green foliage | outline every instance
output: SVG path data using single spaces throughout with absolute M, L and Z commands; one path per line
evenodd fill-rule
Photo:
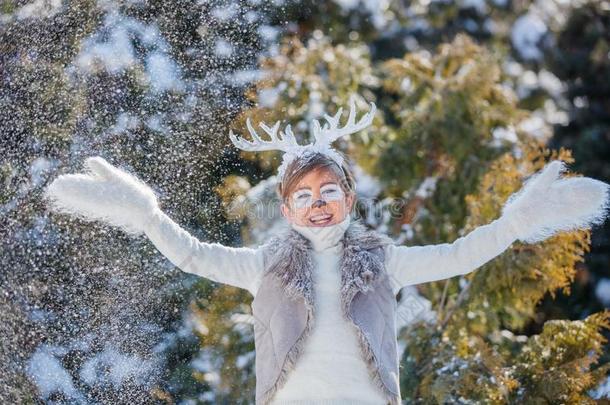
M 610 97 L 610 61 L 608 54 L 610 47 L 610 7 L 607 0 L 589 0 L 578 5 L 567 17 L 565 23 L 558 32 L 556 44 L 547 54 L 548 69 L 563 83 L 562 95 L 569 118 L 565 124 L 556 126 L 549 146 L 554 148 L 565 147 L 571 150 L 575 159 L 573 169 L 584 175 L 610 183 L 610 144 L 609 140 L 610 128 L 610 109 L 607 104 Z M 583 313 L 599 312 L 605 305 L 594 294 L 596 284 L 599 280 L 610 277 L 610 268 L 608 264 L 610 251 L 606 242 L 610 237 L 610 224 L 607 223 L 596 231 L 592 238 L 591 248 L 586 265 L 580 266 L 578 275 L 570 296 L 565 296 L 559 301 L 546 301 L 543 306 L 559 317 L 578 317 Z M 610 352 L 604 359 L 610 361 Z
M 586 390 L 592 388 L 599 379 L 600 373 L 610 368 L 608 364 L 592 373 L 589 369 L 596 363 L 606 341 L 601 332 L 602 329 L 610 329 L 610 311 L 604 311 L 590 316 L 582 321 L 551 320 L 545 323 L 542 333 L 531 337 L 520 349 L 512 366 L 513 372 L 520 382 L 520 389 L 515 392 L 511 398 L 514 402 L 531 404 L 546 403 L 595 403 L 586 395 Z
M 405 354 L 401 379 L 404 395 L 409 403 L 437 404 L 441 403 L 492 404 L 576 404 L 595 403 L 587 394 L 587 390 L 595 386 L 610 367 L 606 365 L 591 370 L 607 342 L 600 330 L 609 328 L 610 311 L 591 315 L 583 321 L 553 320 L 545 324 L 542 333 L 528 337 L 514 335 L 505 329 L 486 338 L 462 329 L 456 336 L 450 337 L 445 333 L 423 324 L 416 325 L 408 330 L 403 337 L 409 340 L 409 349 Z
M 498 145 L 493 142 L 492 132 L 495 128 L 514 126 L 526 114 L 515 106 L 515 95 L 501 85 L 501 70 L 494 56 L 475 44 L 467 36 L 459 35 L 453 42 L 441 45 L 434 55 L 424 52 L 406 54 L 402 59 L 390 59 L 380 66 L 383 77 L 383 96 L 387 98 L 393 130 L 391 145 L 379 157 L 376 172 L 385 183 L 394 180 L 392 191 L 396 193 L 415 187 L 420 180 L 431 176 L 453 180 L 459 175 L 459 182 L 466 191 L 471 190 L 476 180 L 485 169 L 483 163 L 491 160 L 508 148 L 509 144 Z
M 254 343 L 252 334 L 248 332 L 250 325 L 233 320 L 231 315 L 248 313 L 252 296 L 244 290 L 229 286 L 217 285 L 213 289 L 211 285 L 200 292 L 202 297 L 206 297 L 191 305 L 191 311 L 197 323 L 196 331 L 199 337 L 203 350 L 211 355 L 214 362 L 214 369 L 218 371 L 218 381 L 214 381 L 215 400 L 219 402 L 232 403 L 248 403 L 243 392 L 254 392 L 255 387 L 254 372 Z M 205 384 L 210 374 L 192 370 L 193 379 Z
M 511 337 L 525 329 L 537 316 L 536 307 L 547 294 L 553 295 L 560 288 L 566 295 L 574 279 L 576 263 L 581 262 L 590 245 L 590 231 L 582 230 L 568 233 L 564 232 L 535 245 L 529 245 L 516 242 L 505 252 L 463 279 L 432 283 L 423 289 L 438 305 L 439 320 L 437 325 L 416 325 L 407 330 L 403 336 L 408 345 L 403 360 L 407 366 L 402 380 L 406 397 L 415 402 L 430 403 L 585 403 L 591 400 L 586 391 L 600 382 L 608 365 L 591 370 L 604 350 L 602 329 L 607 327 L 607 313 L 595 314 L 584 321 L 548 321 L 540 335 Z M 568 150 L 552 151 L 542 148 L 538 141 L 521 133 L 515 149 L 491 159 L 481 158 L 483 175 L 476 179 L 476 187 L 464 197 L 466 218 L 461 235 L 498 217 L 502 206 L 508 196 L 520 188 L 524 178 L 542 168 L 548 160 L 560 159 L 569 163 L 574 160 Z M 443 97 L 440 103 L 452 103 L 453 97 Z M 506 116 L 504 125 L 514 125 L 510 116 Z M 433 161 L 439 154 L 429 154 L 425 160 Z M 436 197 L 431 195 L 428 204 L 436 204 Z M 453 148 L 447 147 L 447 153 L 453 157 Z M 451 130 L 444 128 L 444 136 L 449 136 Z M 423 222 L 422 227 L 429 227 L 433 222 Z M 402 150 L 398 140 L 394 150 Z M 455 110 L 439 109 L 449 114 Z M 524 116 L 519 112 L 513 120 Z M 475 155 L 478 147 L 472 145 Z M 388 161 L 379 167 L 389 166 Z M 553 339 L 556 334 L 562 338 Z

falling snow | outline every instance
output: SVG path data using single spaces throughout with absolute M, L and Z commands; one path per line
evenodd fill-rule
M 194 276 L 182 273 L 142 238 L 131 238 L 115 229 L 50 213 L 39 200 L 42 188 L 57 175 L 80 170 L 85 157 L 98 154 L 139 175 L 159 194 L 164 210 L 200 239 L 259 245 L 283 227 L 275 189 L 277 180 L 274 175 L 245 184 L 246 191 L 232 209 L 245 212 L 248 231 L 220 222 L 221 212 L 209 178 L 250 169 L 228 147 L 227 128 L 245 106 L 244 91 L 270 74 L 257 64 L 262 57 L 277 55 L 283 35 L 305 29 L 296 17 L 287 22 L 284 14 L 292 2 L 263 0 L 177 3 L 103 0 L 70 4 L 57 0 L 8 3 L 0 13 L 3 41 L 2 137 L 0 141 L 0 179 L 3 185 L 0 195 L 0 309 L 4 315 L 0 335 L 0 403 L 152 403 L 155 390 L 161 387 L 186 403 L 216 403 L 223 394 L 222 367 L 238 372 L 252 367 L 254 350 L 245 350 L 227 366 L 215 351 L 201 345 L 200 339 L 211 331 L 191 310 L 190 302 L 209 299 L 207 285 Z M 402 11 L 405 22 L 396 22 L 397 3 L 389 0 L 333 0 L 342 16 L 354 25 L 345 36 L 358 39 L 358 26 L 379 30 L 379 40 L 391 40 L 412 51 L 421 50 L 420 40 L 435 28 L 426 18 L 429 8 L 451 1 L 419 1 Z M 509 57 L 502 67 L 521 99 L 543 90 L 552 97 L 517 126 L 493 130 L 494 142 L 515 142 L 517 129 L 546 140 L 549 124 L 566 125 L 568 117 L 555 100 L 565 90 L 560 80 L 545 68 L 536 72 Z M 508 31 L 516 58 L 525 61 L 541 61 L 548 31 L 565 2 L 537 1 L 530 11 L 519 16 Z M 388 234 L 396 201 L 382 196 L 383 186 L 358 165 L 354 167 L 359 202 L 367 205 L 365 223 Z M 433 305 L 413 288 L 404 288 L 399 306 L 399 329 L 419 321 L 434 322 Z M 472 32 L 484 27 L 491 33 L 500 28 L 490 17 L 493 7 L 507 7 L 507 0 L 465 0 L 455 2 L 462 11 L 477 14 L 480 20 L 464 20 L 463 27 Z M 230 315 L 231 330 L 245 345 L 252 344 L 252 316 L 240 310 Z M 274 109 L 289 86 L 286 82 L 256 90 L 258 108 Z M 325 108 L 321 92 L 311 90 L 304 119 L 319 118 Z M 436 190 L 437 177 L 425 177 L 413 193 L 426 199 Z M 610 305 L 610 279 L 599 281 L 594 294 L 603 305 Z M 403 224 L 397 244 L 412 239 L 415 231 L 410 224 Z M 417 86 L 411 79 L 403 79 L 397 86 L 408 96 Z M 608 379 L 594 392 L 597 399 L 608 395 L 610 383 Z M 195 374 L 187 388 L 177 386 L 174 379 Z M 451 373 L 461 366 L 457 359 L 439 372 Z M 586 107 L 587 98 L 576 98 L 577 106 Z M 323 56 L 329 62 L 335 57 L 331 52 Z M 166 372 L 178 369 L 178 376 Z

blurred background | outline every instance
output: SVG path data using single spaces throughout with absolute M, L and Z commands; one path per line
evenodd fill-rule
M 362 111 L 371 100 L 379 107 L 373 126 L 334 144 L 351 157 L 357 176 L 359 202 L 356 213 L 367 225 L 393 237 L 401 245 L 448 243 L 497 218 L 504 201 L 526 178 L 552 159 L 566 160 L 571 173 L 610 182 L 610 1 L 430 0 L 224 1 L 0 0 L 0 341 L 0 402 L 4 404 L 205 404 L 254 402 L 254 347 L 249 292 L 179 271 L 145 237 L 133 238 L 116 229 L 49 212 L 40 199 L 42 189 L 56 176 L 81 170 L 84 158 L 96 154 L 137 175 L 157 192 L 163 211 L 201 240 L 235 246 L 260 245 L 282 225 L 274 194 L 275 170 L 281 162 L 280 153 L 241 153 L 229 142 L 228 129 L 246 135 L 245 120 L 290 123 L 301 143 L 309 141 L 308 122 L 346 107 L 351 93 Z M 398 297 L 401 388 L 404 403 L 582 404 L 609 403 L 610 222 L 596 228 L 560 234 L 534 246 L 515 242 L 510 249 L 467 276 L 403 289 Z

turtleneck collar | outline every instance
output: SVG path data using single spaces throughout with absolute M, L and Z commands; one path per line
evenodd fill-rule
M 322 227 L 308 226 L 304 226 L 291 223 L 291 227 L 311 241 L 313 249 L 319 252 L 329 250 L 340 250 L 341 247 L 339 242 L 341 241 L 351 221 L 349 213 L 344 220 L 338 223 Z

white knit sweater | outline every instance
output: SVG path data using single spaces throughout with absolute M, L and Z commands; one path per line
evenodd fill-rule
M 305 404 L 317 405 L 366 404 L 385 404 L 378 389 L 370 380 L 366 366 L 358 350 L 355 332 L 351 331 L 340 314 L 339 295 L 338 261 L 341 247 L 338 243 L 351 219 L 347 217 L 343 223 L 308 231 L 305 227 L 291 226 L 311 240 L 314 247 L 316 300 L 318 321 L 306 343 L 304 352 L 285 384 L 276 394 L 274 405 Z M 418 246 L 388 245 L 385 252 L 385 264 L 395 295 L 405 286 L 433 281 L 471 272 L 507 249 L 516 239 L 516 233 L 512 225 L 506 218 L 501 217 L 487 224 L 480 226 L 452 243 Z M 161 253 L 182 270 L 219 282 L 246 289 L 256 296 L 264 269 L 262 248 L 230 247 L 217 243 L 200 242 L 160 210 L 155 211 L 146 226 L 145 233 Z

